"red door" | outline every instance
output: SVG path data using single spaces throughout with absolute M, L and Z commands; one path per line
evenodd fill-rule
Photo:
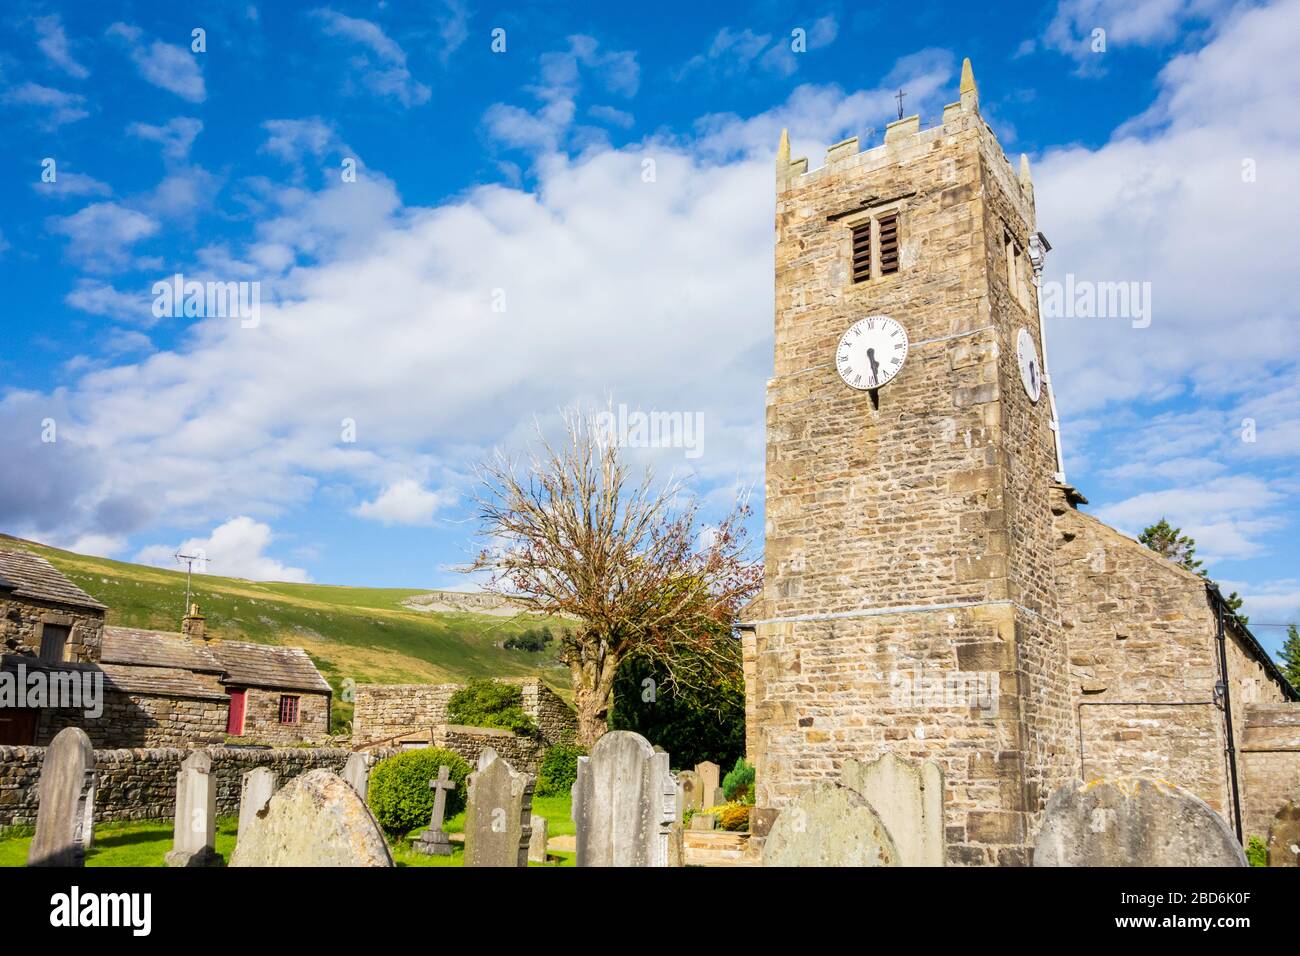
M 242 736 L 244 731 L 245 699 L 246 695 L 246 690 L 230 690 L 230 702 L 226 734 L 234 736 Z
M 39 710 L 29 708 L 11 709 L 0 709 L 0 745 L 30 745 L 35 743 Z

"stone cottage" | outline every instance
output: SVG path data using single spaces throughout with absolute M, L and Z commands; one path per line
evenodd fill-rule
M 191 746 L 241 738 L 258 743 L 296 743 L 322 740 L 328 733 L 332 690 L 302 649 L 213 639 L 208 636 L 198 606 L 191 606 L 179 633 L 104 626 L 105 606 L 81 590 L 44 559 L 23 551 L 0 551 L 0 744 L 47 744 L 64 726 L 81 726 L 98 749 Z

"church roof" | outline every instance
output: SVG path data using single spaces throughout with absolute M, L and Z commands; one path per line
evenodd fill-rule
M 225 685 L 297 690 L 329 694 L 331 689 L 304 651 L 299 648 L 219 640 L 204 641 L 187 639 L 179 633 L 122 627 L 105 627 L 101 660 L 105 664 L 160 669 L 179 669 L 195 673 L 218 674 Z
M 106 607 L 74 584 L 45 559 L 25 551 L 0 551 L 0 586 L 15 596 L 52 603 L 106 611 Z

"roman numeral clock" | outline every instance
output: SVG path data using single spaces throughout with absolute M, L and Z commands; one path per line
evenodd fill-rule
M 836 368 L 843 381 L 854 389 L 870 391 L 874 394 L 876 390 L 892 381 L 902 368 L 908 354 L 909 340 L 906 331 L 898 321 L 887 315 L 874 315 L 859 320 L 848 328 L 840 339 L 836 353 Z

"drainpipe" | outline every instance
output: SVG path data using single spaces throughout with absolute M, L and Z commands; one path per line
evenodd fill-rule
M 1050 414 L 1050 428 L 1053 432 L 1056 461 L 1055 481 L 1059 484 L 1065 484 L 1065 478 L 1059 418 L 1052 385 L 1046 335 L 1042 309 L 1041 286 L 1046 254 L 1052 247 L 1042 232 L 1037 232 L 1030 237 L 1028 250 L 1033 273 L 1036 295 L 1039 337 L 1042 350 L 1042 367 L 1043 383 L 1047 394 Z
M 1235 743 L 1233 729 L 1230 688 L 1226 654 L 1225 601 L 1216 586 L 1210 585 L 1208 589 L 1216 607 L 1216 635 L 1218 644 L 1224 718 L 1227 742 L 1226 751 L 1228 760 L 1234 815 L 1235 831 L 1239 841 L 1244 843 Z

